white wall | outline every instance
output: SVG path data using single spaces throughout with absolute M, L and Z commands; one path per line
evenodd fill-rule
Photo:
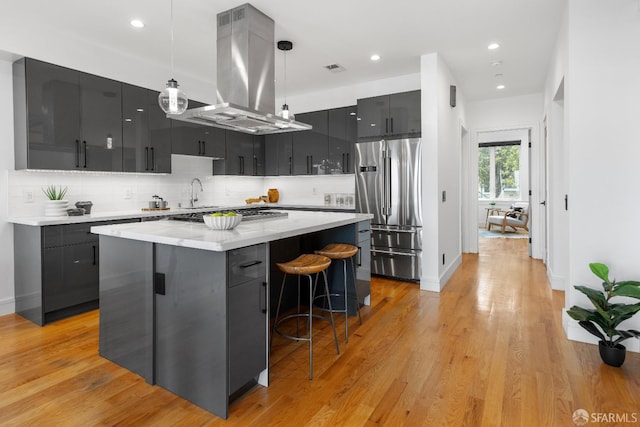
M 587 269 L 590 262 L 603 262 L 609 265 L 613 276 L 620 280 L 640 280 L 640 266 L 638 256 L 640 199 L 637 194 L 640 183 L 640 145 L 637 140 L 638 102 L 640 98 L 640 57 L 637 53 L 640 34 L 638 3 L 634 0 L 620 0 L 604 2 L 596 0 L 568 0 L 568 60 L 565 71 L 565 123 L 569 137 L 569 203 L 570 237 L 569 281 L 571 285 L 583 284 L 599 288 L 599 280 Z M 587 299 L 575 290 L 569 289 L 568 305 L 578 304 L 589 307 Z M 568 338 L 584 340 L 585 335 L 574 322 L 569 322 Z M 625 328 L 640 329 L 640 315 L 622 324 Z M 629 340 L 624 342 L 628 349 L 639 351 L 638 340 Z
M 14 162 L 13 135 L 13 110 L 12 67 L 10 62 L 0 60 L 0 93 L 5 94 L 0 99 L 0 255 L 0 270 L 4 276 L 0 283 L 0 315 L 15 312 L 14 297 L 14 287 L 13 226 L 5 221 L 8 214 L 8 171 L 13 168 Z
M 449 104 L 449 87 L 457 84 L 447 65 L 438 54 L 426 54 L 421 57 L 421 68 L 422 158 L 423 250 L 421 289 L 439 291 L 445 286 L 448 280 L 461 262 L 461 173 L 460 169 L 462 161 L 461 152 L 462 129 L 465 119 L 465 104 L 464 97 L 460 90 L 457 91 L 457 106 L 453 109 Z M 446 190 L 446 202 L 442 201 L 442 192 Z M 443 264 L 442 254 L 446 256 Z

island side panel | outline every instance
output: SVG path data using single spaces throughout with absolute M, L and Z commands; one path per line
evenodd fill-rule
M 100 355 L 143 377 L 150 384 L 154 384 L 153 371 L 153 244 L 150 243 L 101 235 L 100 240 L 100 325 L 99 349 Z
M 42 248 L 41 227 L 14 224 L 14 265 L 15 277 L 14 281 L 15 301 L 15 309 L 16 313 L 41 326 L 44 324 L 42 289 Z
M 155 272 L 164 275 L 165 290 L 163 295 L 155 293 L 156 318 L 155 380 L 158 385 L 223 418 L 228 417 L 228 390 L 227 367 L 228 362 L 226 256 L 226 252 L 215 252 L 175 246 L 156 244 L 155 255 Z

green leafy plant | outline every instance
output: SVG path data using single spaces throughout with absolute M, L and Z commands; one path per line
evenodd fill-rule
M 66 194 L 68 190 L 67 186 L 63 188 L 61 187 L 57 187 L 53 185 L 49 186 L 45 188 L 41 188 L 46 197 L 50 200 L 62 200 Z
M 594 274 L 604 282 L 602 284 L 604 291 L 600 291 L 584 286 L 574 286 L 575 289 L 586 295 L 595 308 L 587 309 L 577 306 L 572 307 L 566 312 L 569 316 L 578 321 L 579 325 L 593 335 L 597 337 L 608 347 L 613 347 L 625 340 L 634 337 L 640 337 L 640 330 L 619 330 L 618 326 L 624 321 L 630 318 L 640 310 L 640 303 L 631 304 L 613 303 L 609 300 L 615 297 L 628 297 L 640 299 L 640 281 L 610 281 L 609 276 L 609 268 L 603 263 L 592 263 L 588 266 Z

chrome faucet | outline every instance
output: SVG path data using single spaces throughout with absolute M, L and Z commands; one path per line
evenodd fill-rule
M 190 207 L 194 208 L 194 203 L 198 201 L 198 199 L 196 195 L 195 194 L 194 187 L 194 183 L 198 183 L 200 187 L 200 191 L 203 191 L 203 186 L 201 182 L 198 178 L 194 178 L 191 182 L 191 190 Z

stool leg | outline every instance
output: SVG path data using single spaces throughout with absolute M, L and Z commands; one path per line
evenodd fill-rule
M 309 379 L 312 380 L 313 378 L 313 339 L 312 320 L 313 294 L 312 290 L 313 286 L 313 280 L 311 275 L 306 275 L 309 279 L 309 313 L 308 317 L 309 335 Z
M 298 275 L 297 278 L 297 288 L 298 286 L 297 293 L 297 312 L 299 315 L 300 311 L 300 294 L 301 296 L 300 289 L 300 275 Z M 299 332 L 299 317 L 296 317 L 296 337 L 300 337 Z
M 345 326 L 345 342 L 348 343 L 348 325 L 349 321 L 348 316 L 348 304 L 347 281 L 347 273 L 346 260 L 342 258 L 343 269 L 344 301 Z
M 356 306 L 357 314 L 359 319 L 359 323 L 362 324 L 360 309 L 359 297 L 357 287 L 357 281 L 355 265 L 354 261 L 354 257 L 350 258 L 352 269 L 352 271 L 354 283 L 354 293 L 356 302 Z
M 278 319 L 279 311 L 281 307 L 281 303 L 287 274 L 285 272 L 281 286 L 278 302 L 275 318 L 274 317 L 269 346 L 270 351 L 273 338 L 273 336 L 275 333 L 275 327 Z
M 324 281 L 325 292 L 327 296 L 327 299 L 329 307 L 330 320 L 332 327 L 336 349 L 337 354 L 340 354 L 338 341 L 335 326 L 332 307 L 331 306 L 330 294 L 329 290 L 327 277 L 325 269 L 321 272 L 323 273 Z

